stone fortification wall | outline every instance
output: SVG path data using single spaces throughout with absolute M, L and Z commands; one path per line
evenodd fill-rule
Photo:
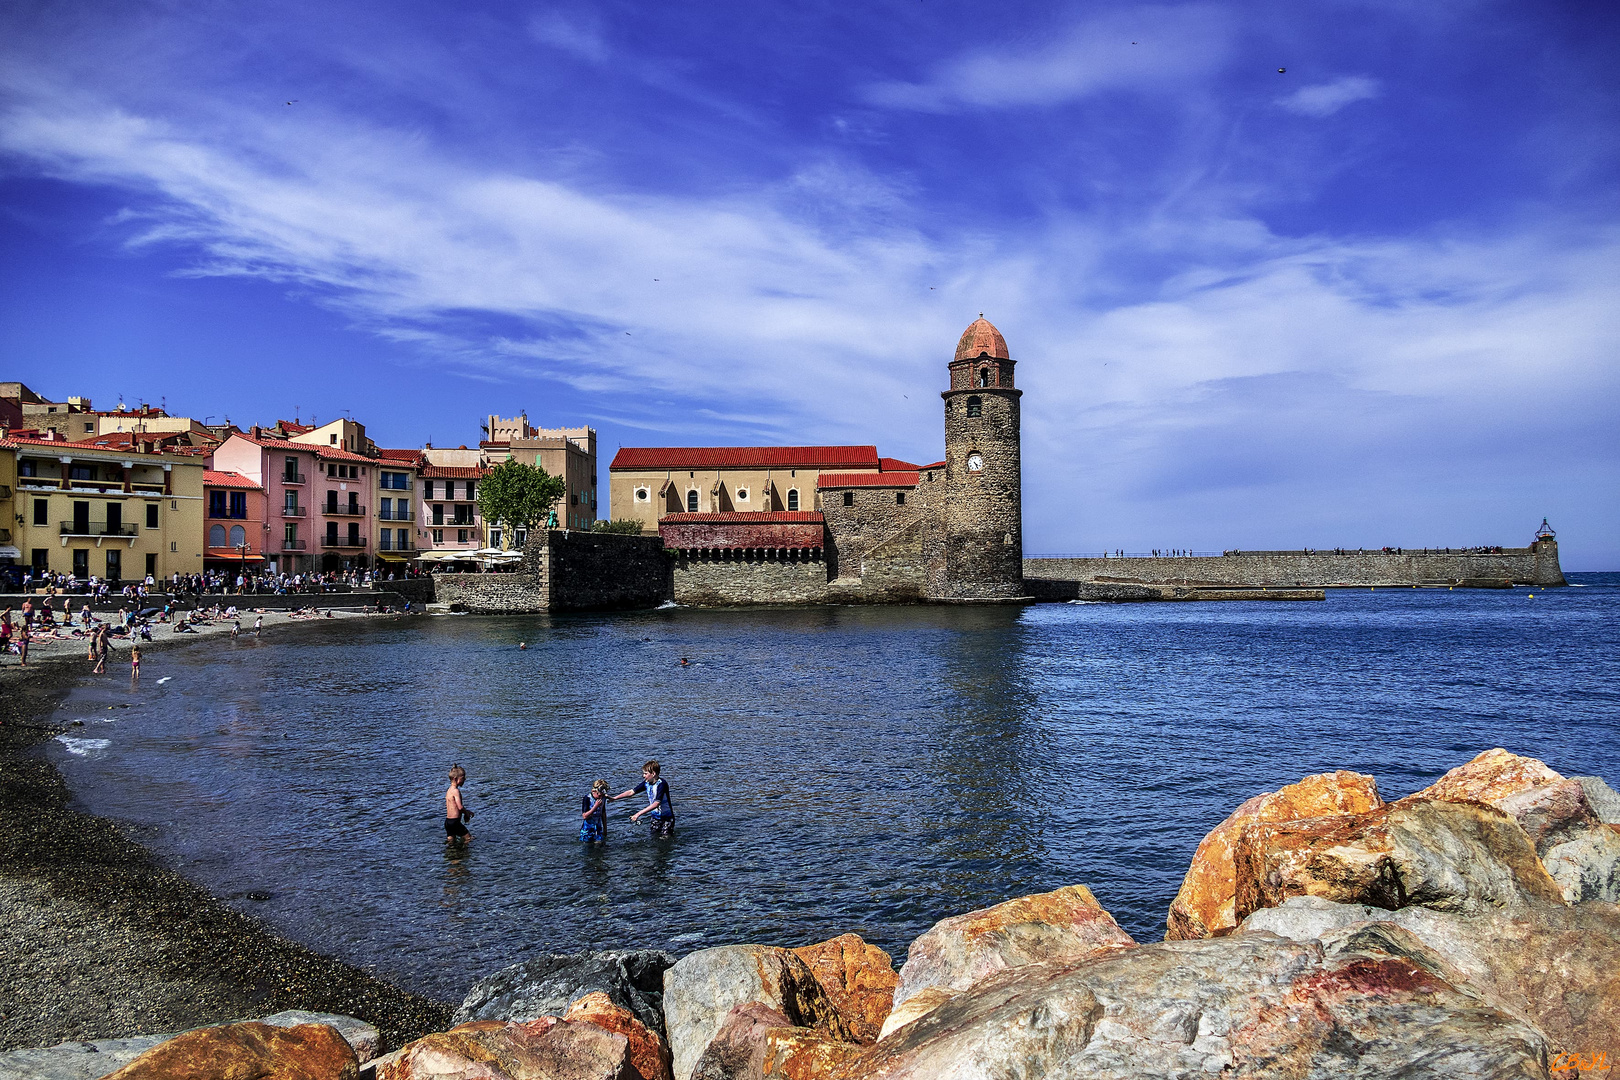
M 762 557 L 755 553 L 744 555 L 730 551 L 682 553 L 675 558 L 673 568 L 673 598 L 677 604 L 692 606 L 719 606 L 827 603 L 829 581 L 827 563 L 819 558 L 798 557 L 785 559 L 772 555 Z
M 1495 553 L 1373 552 L 1251 552 L 1217 556 L 1138 558 L 1040 558 L 1024 560 L 1024 577 L 1062 581 L 1085 581 L 1176 585 L 1317 587 L 1440 584 L 1479 586 L 1506 583 L 1555 587 L 1564 584 L 1554 541 L 1539 541 L 1530 548 L 1500 549 Z
M 672 597 L 671 565 L 659 537 L 556 530 L 531 532 L 520 571 L 512 573 L 464 574 L 439 574 L 434 577 L 436 601 L 456 609 L 485 614 L 517 614 L 575 610 L 612 610 L 656 607 Z

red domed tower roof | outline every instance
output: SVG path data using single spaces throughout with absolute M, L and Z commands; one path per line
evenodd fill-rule
M 984 354 L 1001 359 L 1010 359 L 1005 340 L 1000 332 L 982 315 L 965 330 L 960 339 L 955 354 L 955 360 L 972 359 Z

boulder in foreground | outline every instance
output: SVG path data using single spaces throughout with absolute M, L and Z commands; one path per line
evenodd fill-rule
M 474 984 L 453 1019 L 458 1024 L 477 1020 L 526 1021 L 545 1016 L 562 1016 L 573 1002 L 593 992 L 605 993 L 613 1003 L 629 1010 L 649 1029 L 663 1034 L 662 975 L 676 960 L 672 954 L 659 950 L 614 950 L 542 955 L 500 970 Z
M 590 1023 L 575 1023 L 548 1016 L 524 1023 L 476 1021 L 424 1037 L 377 1061 L 376 1080 L 635 1080 L 636 1072 L 630 1062 L 627 1038 Z
M 843 934 L 828 941 L 792 950 L 808 966 L 859 1042 L 871 1043 L 876 1040 L 892 1008 L 898 976 L 887 953 L 854 934 Z
M 257 1080 L 271 1076 L 279 1080 L 356 1080 L 359 1064 L 353 1049 L 336 1028 L 326 1024 L 303 1024 L 286 1027 L 251 1021 L 194 1030 L 177 1036 L 150 1049 L 110 1075 L 106 1080 Z
M 738 945 L 702 950 L 687 955 L 664 973 L 665 1022 L 675 1078 L 686 1078 L 727 1019 L 733 1007 L 753 1002 L 763 1004 L 781 1014 L 792 1026 L 818 1028 L 843 1041 L 853 1041 L 853 1034 L 809 967 L 790 950 L 760 945 Z
M 895 1008 L 929 986 L 962 991 L 988 976 L 1007 969 L 1040 962 L 1078 959 L 1111 950 L 1132 947 L 1135 943 L 1084 886 L 1074 885 L 1049 892 L 1016 898 L 994 906 L 941 920 L 912 943 L 894 994 Z
M 572 1022 L 586 1022 L 623 1036 L 628 1040 L 629 1061 L 643 1080 L 672 1080 L 670 1056 L 667 1045 L 658 1034 L 647 1027 L 628 1010 L 612 1002 L 605 993 L 594 992 L 573 1003 L 563 1019 Z
M 1295 783 L 1248 799 L 1206 836 L 1199 845 L 1168 916 L 1167 940 L 1199 939 L 1231 932 L 1236 927 L 1233 849 L 1243 828 L 1255 822 L 1282 822 L 1349 813 L 1363 813 L 1383 806 L 1374 777 L 1343 770 L 1308 776 Z

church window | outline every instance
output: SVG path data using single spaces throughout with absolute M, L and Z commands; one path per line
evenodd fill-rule
M 644 502 L 650 500 L 650 493 L 648 488 L 642 487 L 635 490 L 635 500 Z
M 790 489 L 787 494 L 787 509 L 790 511 L 799 511 L 799 493 L 797 489 Z
M 906 494 L 903 490 L 896 493 L 896 501 L 897 505 L 904 505 L 906 500 Z
M 980 368 L 979 375 L 978 386 L 982 387 L 986 387 L 990 386 L 990 372 L 988 367 Z
M 749 498 L 748 488 L 737 488 L 735 495 L 738 502 L 747 502 Z
M 843 505 L 847 507 L 853 506 L 854 502 L 853 492 L 843 492 L 842 501 Z
M 699 494 L 696 489 L 688 490 L 687 497 L 687 511 L 694 513 L 698 512 L 699 498 Z
M 976 396 L 970 396 L 966 402 L 966 414 L 969 418 L 982 416 L 982 401 L 980 397 Z

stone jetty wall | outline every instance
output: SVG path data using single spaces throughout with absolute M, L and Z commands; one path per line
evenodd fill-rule
M 1472 587 L 1499 587 L 1503 584 L 1546 586 L 1564 586 L 1555 540 L 1541 540 L 1526 548 L 1504 548 L 1491 552 L 1280 551 L 1242 552 L 1219 556 L 1096 558 L 1033 558 L 1024 560 L 1025 579 L 1172 585 L 1322 587 L 1445 585 Z
M 579 610 L 614 610 L 655 608 L 669 599 L 673 591 L 670 563 L 659 537 L 557 530 L 531 532 L 519 571 L 510 573 L 434 574 L 434 600 L 453 609 L 482 614 L 519 614 Z

